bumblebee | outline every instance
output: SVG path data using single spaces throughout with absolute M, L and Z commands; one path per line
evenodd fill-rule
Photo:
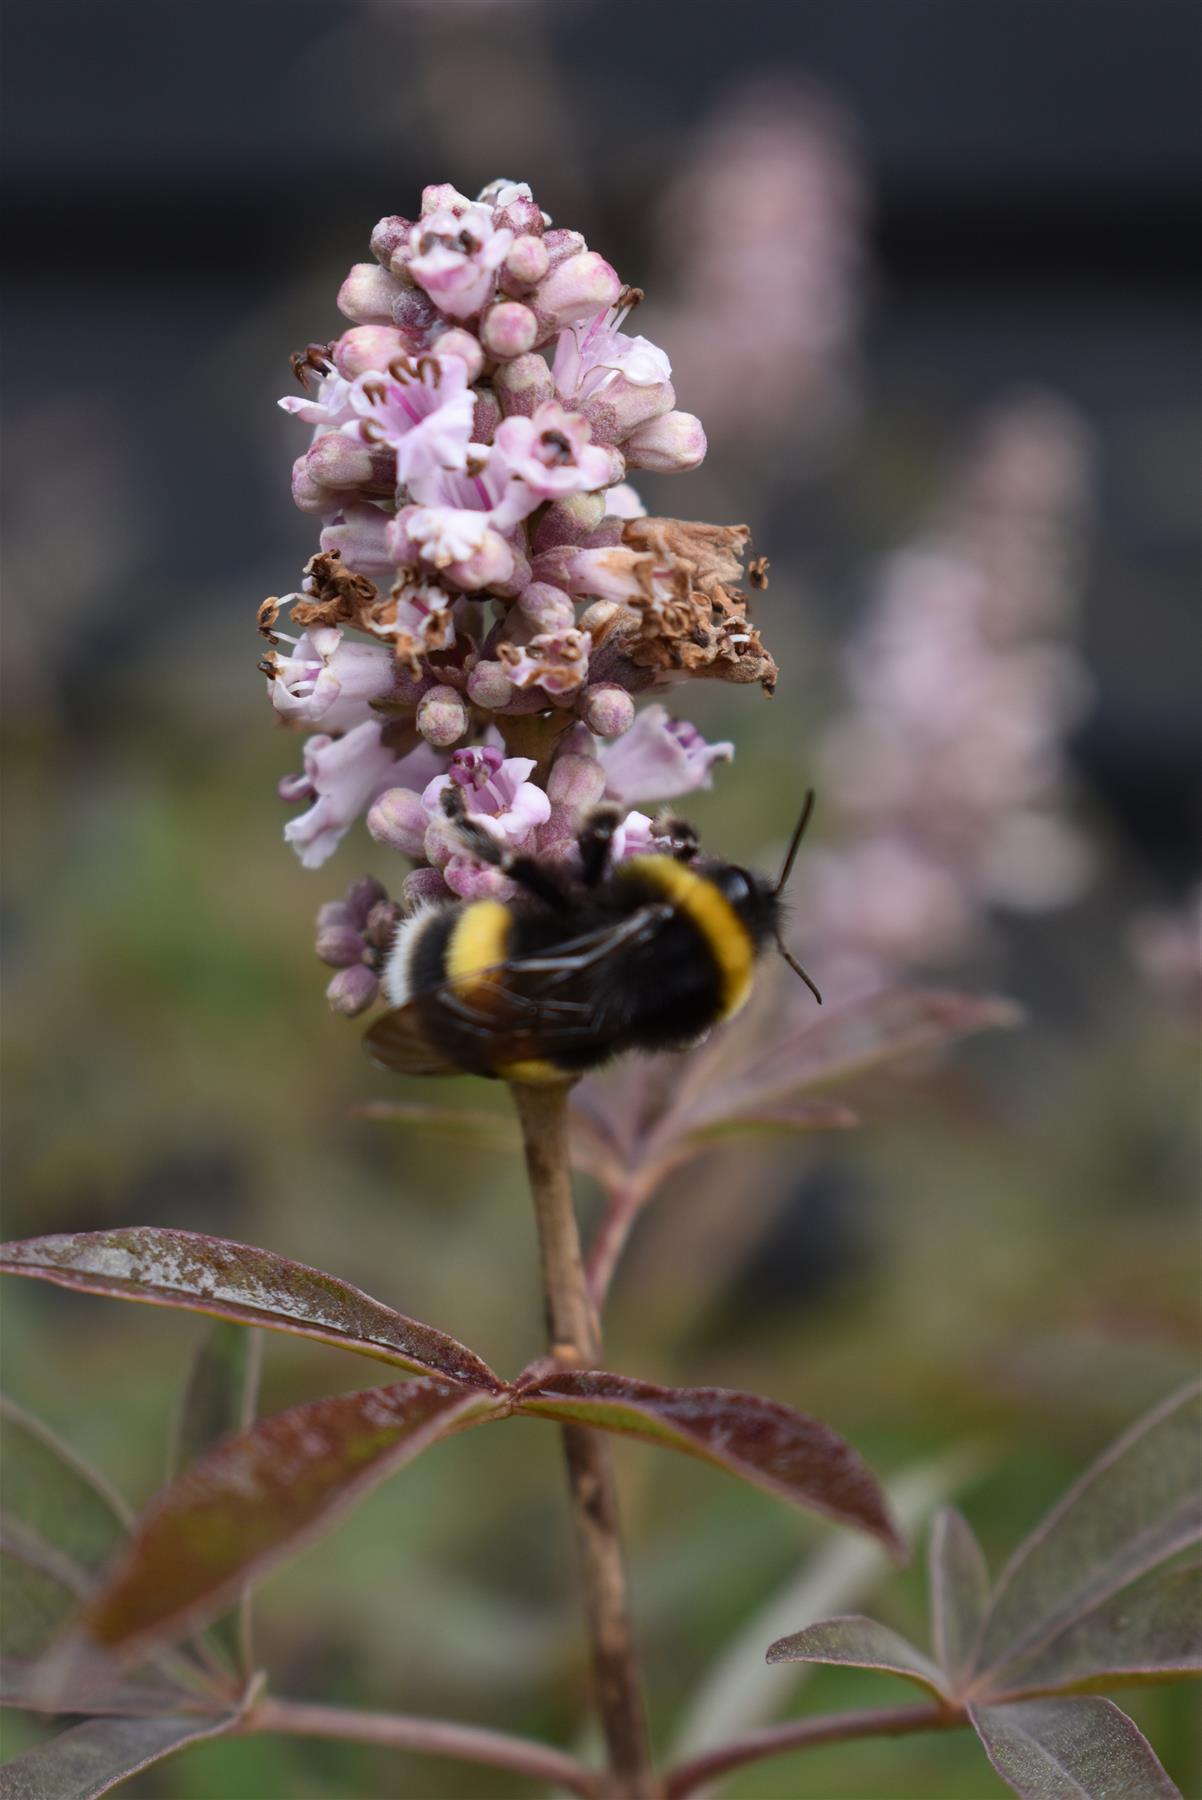
M 781 942 L 782 895 L 813 806 L 809 792 L 776 883 L 735 865 L 700 855 L 696 832 L 679 820 L 663 821 L 657 828 L 668 849 L 610 863 L 618 810 L 601 806 L 589 816 L 579 836 L 580 875 L 570 878 L 560 865 L 505 852 L 485 829 L 466 817 L 459 788 L 444 793 L 444 805 L 475 855 L 503 869 L 521 891 L 511 903 L 492 899 L 426 906 L 401 922 L 383 968 L 383 986 L 392 1006 L 366 1032 L 367 1051 L 382 1067 L 412 1075 L 474 1074 L 534 1085 L 569 1081 L 626 1050 L 683 1049 L 745 1004 L 760 954 L 772 942 L 821 1003 L 819 991 Z

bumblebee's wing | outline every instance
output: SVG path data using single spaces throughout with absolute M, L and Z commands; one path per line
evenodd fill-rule
M 670 904 L 656 903 L 642 907 L 620 921 L 558 944 L 549 950 L 499 964 L 472 977 L 471 989 L 451 980 L 423 990 L 403 1006 L 381 1015 L 365 1034 L 365 1046 L 376 1063 L 396 1072 L 417 1075 L 461 1073 L 465 1065 L 432 1041 L 431 1026 L 441 1020 L 461 1039 L 479 1048 L 481 1064 L 513 1062 L 579 1050 L 583 1044 L 611 1039 L 624 1014 L 626 1000 L 619 985 L 608 986 L 597 978 L 610 958 L 650 941 L 672 913 Z M 596 984 L 587 1000 L 566 992 L 577 976 L 591 972 Z

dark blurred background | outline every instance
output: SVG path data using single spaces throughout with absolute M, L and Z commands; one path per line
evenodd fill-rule
M 1186 907 L 1198 876 L 1199 110 L 1199 11 L 1181 0 L 843 0 L 837 5 L 417 0 L 8 0 L 4 18 L 4 490 L 6 1236 L 152 1222 L 225 1234 L 326 1266 L 468 1341 L 504 1370 L 534 1354 L 539 1320 L 520 1179 L 509 1156 L 413 1139 L 352 1117 L 354 1102 L 388 1091 L 323 1003 L 311 913 L 366 866 L 395 877 L 359 830 L 318 877 L 301 871 L 283 844 L 274 784 L 300 757 L 264 707 L 252 613 L 262 595 L 295 587 L 314 529 L 289 503 L 288 468 L 302 441 L 273 403 L 289 387 L 288 352 L 338 331 L 334 293 L 383 212 L 414 213 L 423 183 L 513 177 L 649 294 L 642 329 L 674 357 L 679 402 L 704 416 L 712 451 L 699 475 L 639 483 L 653 509 L 749 522 L 774 571 L 759 617 L 784 670 L 777 700 L 708 692 L 690 710 L 711 736 L 735 735 L 740 759 L 694 809 L 710 840 L 764 861 L 785 830 L 780 795 L 801 785 L 838 699 L 840 649 L 868 603 L 878 557 L 924 532 L 982 412 L 1032 384 L 1065 400 L 1093 442 L 1093 499 L 1074 629 L 1093 699 L 1068 737 L 1064 804 L 1096 870 L 1072 903 L 995 921 L 984 947 L 939 976 L 1019 995 L 1030 1022 L 880 1095 L 857 1135 L 723 1157 L 698 1213 L 671 1191 L 638 1238 L 613 1302 L 609 1360 L 632 1374 L 761 1388 L 828 1418 L 912 1494 L 913 1522 L 954 1493 L 997 1562 L 1107 1437 L 1197 1367 L 1196 942 Z M 518 1424 L 439 1451 L 264 1590 L 262 1648 L 281 1691 L 572 1736 L 584 1685 L 552 1433 Z M 804 1568 L 826 1570 L 821 1610 L 873 1609 L 921 1636 L 920 1580 L 831 1564 L 833 1537 L 710 1474 L 635 1450 L 620 1460 L 658 1741 L 705 1732 L 689 1700 L 731 1633 L 750 1631 L 735 1710 L 871 1703 L 876 1679 L 819 1674 L 803 1698 L 759 1675 L 755 1615 Z M 163 1435 L 196 1331 L 185 1319 L 24 1288 L 6 1294 L 7 1384 L 142 1502 L 161 1477 Z M 258 1742 L 194 1749 L 136 1785 L 161 1800 L 511 1793 L 505 1777 L 329 1746 Z M 764 1765 L 731 1782 L 732 1796 L 988 1796 L 1002 1787 L 956 1737 Z M 280 1343 L 267 1360 L 268 1408 L 365 1378 L 318 1348 Z M 1199 1791 L 1196 1752 L 1180 1695 L 1152 1694 L 1133 1707 L 1186 1793 Z M 741 383 L 741 336 L 759 332 L 761 305 L 787 345 L 783 412 Z M 762 245 L 795 240 L 811 262 L 778 267 Z

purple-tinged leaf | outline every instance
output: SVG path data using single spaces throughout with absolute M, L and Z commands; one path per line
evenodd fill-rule
M 331 1528 L 363 1495 L 438 1440 L 505 1410 L 504 1400 L 428 1377 L 403 1383 L 319 1400 L 264 1419 L 243 1433 L 225 1439 L 163 1491 L 144 1516 L 126 1554 L 85 1613 L 79 1655 L 65 1655 L 60 1679 L 67 1683 L 72 1667 L 97 1649 L 129 1658 L 215 1616 L 242 1586 Z
M 1009 1001 L 997 997 L 933 990 L 893 990 L 849 1003 L 816 1020 L 808 1012 L 798 1027 L 764 1034 L 732 1079 L 717 1084 L 717 1094 L 700 1103 L 705 1117 L 730 1116 L 748 1107 L 762 1106 L 800 1092 L 857 1079 L 877 1069 L 980 1030 L 1014 1027 L 1022 1021 L 1021 1010 Z M 689 1106 L 690 1123 L 700 1123 Z
M 168 1474 L 180 1474 L 223 1438 L 250 1427 L 255 1416 L 263 1340 L 257 1331 L 223 1320 L 215 1320 L 205 1334 L 195 1354 L 181 1400 Z M 210 1647 L 247 1683 L 254 1672 L 250 1594 L 244 1588 L 233 1610 L 215 1621 L 199 1647 L 203 1655 Z
M 1069 1492 L 1017 1551 L 1000 1578 L 984 1628 L 977 1670 L 987 1672 L 989 1691 L 1005 1691 L 1010 1672 L 1132 1581 L 1202 1537 L 1202 1382 L 1168 1400 L 1115 1442 Z
M 969 1707 L 969 1716 L 995 1770 L 1022 1800 L 1182 1800 L 1179 1793 L 1135 1723 L 1112 1702 L 1091 1696 Z
M 82 1714 L 109 1714 L 138 1717 L 189 1715 L 209 1717 L 229 1709 L 211 1691 L 190 1693 L 151 1668 L 127 1677 L 115 1675 L 110 1668 L 95 1670 L 95 1679 L 82 1678 L 72 1685 L 68 1710 Z M 29 1711 L 59 1713 L 65 1710 L 59 1698 L 47 1695 L 39 1667 L 31 1658 L 0 1657 L 0 1704 Z
M 80 1609 L 81 1594 L 63 1580 L 61 1569 L 49 1570 L 33 1546 L 9 1533 L 0 1538 L 0 1658 L 32 1661 L 42 1653 Z
M 238 1714 L 232 1712 L 216 1717 L 182 1717 L 94 1719 L 65 1732 L 49 1742 L 16 1757 L 0 1768 L 0 1800 L 94 1800 L 131 1776 L 193 1742 L 224 1733 L 237 1723 Z
M 1006 1696 L 1028 1693 L 1081 1692 L 1107 1688 L 1120 1682 L 1143 1684 L 1202 1674 L 1202 1564 L 1158 1569 L 1102 1603 L 1029 1658 L 1007 1669 Z
M 827 1426 L 780 1403 L 749 1394 L 713 1388 L 673 1389 L 608 1373 L 575 1371 L 557 1374 L 520 1395 L 518 1410 L 589 1425 L 667 1445 L 721 1468 L 783 1498 L 875 1535 L 897 1554 L 906 1554 L 879 1483 L 856 1452 Z
M 259 1377 L 261 1338 L 246 1327 L 219 1319 L 207 1330 L 194 1355 L 177 1413 L 169 1467 L 171 1476 L 182 1472 L 224 1437 L 249 1427 L 254 1419 Z
M 942 1700 L 948 1696 L 947 1684 L 931 1659 L 892 1629 L 859 1614 L 826 1619 L 772 1643 L 767 1653 L 768 1664 L 798 1662 L 847 1665 L 893 1673 L 912 1681 Z
M 0 1246 L 0 1269 L 100 1295 L 198 1311 L 236 1322 L 303 1335 L 420 1373 L 433 1374 L 496 1392 L 503 1384 L 475 1354 L 439 1330 L 409 1319 L 338 1278 L 267 1251 L 195 1233 L 138 1226 L 114 1231 L 44 1237 Z
M 0 1396 L 0 1502 L 6 1522 L 5 1537 L 10 1544 L 43 1546 L 43 1563 L 61 1561 L 60 1574 L 79 1592 L 80 1573 L 103 1568 L 128 1534 L 131 1518 L 128 1508 L 98 1473 L 87 1466 L 44 1425 L 4 1396 Z
M 990 1584 L 984 1555 L 972 1530 L 958 1510 L 948 1505 L 939 1510 L 932 1524 L 928 1554 L 932 1640 L 936 1661 L 945 1673 L 954 1693 L 960 1690 L 971 1670 L 989 1602 Z

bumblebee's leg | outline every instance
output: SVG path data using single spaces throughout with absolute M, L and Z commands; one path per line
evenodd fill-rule
M 596 887 L 604 878 L 608 870 L 614 834 L 620 821 L 620 810 L 614 805 L 603 805 L 595 808 L 586 818 L 578 835 L 577 841 L 581 859 L 583 881 L 586 888 Z
M 453 783 L 443 790 L 442 801 L 443 811 L 456 827 L 470 853 L 483 862 L 493 866 L 555 910 L 567 910 L 570 903 L 565 890 L 545 866 L 532 857 L 516 855 L 500 842 L 482 825 L 467 814 L 461 788 Z
M 699 834 L 694 826 L 677 816 L 662 811 L 652 824 L 652 835 L 658 839 L 667 839 L 671 847 L 671 853 L 676 859 L 687 863 L 695 858 L 699 849 Z

